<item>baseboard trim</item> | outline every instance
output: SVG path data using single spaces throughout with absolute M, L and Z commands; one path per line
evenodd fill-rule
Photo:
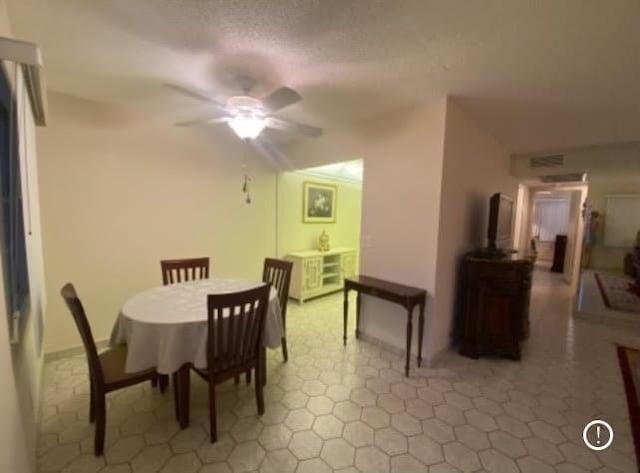
M 400 355 L 405 356 L 406 350 L 403 348 L 398 347 L 382 340 L 374 336 L 367 334 L 360 330 L 360 339 L 369 343 L 371 343 L 383 349 L 392 353 Z M 424 367 L 430 367 L 430 364 L 428 362 L 428 357 L 423 356 L 420 364 Z M 414 360 L 418 353 L 412 353 L 412 365 Z
M 85 350 L 83 346 L 80 345 L 62 350 L 46 353 L 44 355 L 44 362 L 47 362 L 61 359 L 75 356 L 85 354 Z M 107 348 L 109 345 L 109 339 L 104 339 L 102 340 L 96 341 L 96 348 L 99 349 Z

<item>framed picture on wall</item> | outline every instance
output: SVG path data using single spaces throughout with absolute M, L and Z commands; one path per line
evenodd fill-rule
M 319 183 L 306 181 L 303 185 L 303 223 L 334 223 L 336 219 L 337 187 L 333 185 Z

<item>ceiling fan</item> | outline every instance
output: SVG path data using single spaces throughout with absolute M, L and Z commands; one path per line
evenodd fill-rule
M 244 79 L 242 86 L 243 94 L 229 97 L 225 102 L 221 102 L 206 92 L 189 87 L 168 83 L 164 85 L 184 95 L 211 103 L 216 112 L 206 116 L 192 120 L 176 123 L 177 126 L 188 126 L 208 123 L 213 124 L 226 123 L 241 139 L 255 140 L 265 128 L 271 128 L 308 137 L 318 137 L 322 135 L 322 129 L 317 127 L 286 120 L 273 116 L 273 113 L 301 101 L 301 96 L 293 89 L 283 86 L 275 90 L 261 99 L 249 95 L 254 81 Z

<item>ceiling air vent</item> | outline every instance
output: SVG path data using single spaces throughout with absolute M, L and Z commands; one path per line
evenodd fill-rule
M 539 178 L 541 182 L 546 183 L 559 183 L 578 182 L 582 182 L 584 174 L 582 173 L 570 173 L 566 174 L 541 176 Z
M 542 156 L 534 157 L 530 158 L 530 168 L 556 167 L 563 165 L 564 159 L 564 155 L 548 155 L 546 156 Z

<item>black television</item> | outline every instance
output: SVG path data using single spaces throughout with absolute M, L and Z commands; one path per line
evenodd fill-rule
M 488 246 L 490 250 L 503 250 L 509 247 L 511 243 L 512 233 L 512 226 L 514 207 L 514 202 L 512 198 L 507 195 L 500 193 L 494 193 L 490 199 L 490 206 L 488 232 Z

